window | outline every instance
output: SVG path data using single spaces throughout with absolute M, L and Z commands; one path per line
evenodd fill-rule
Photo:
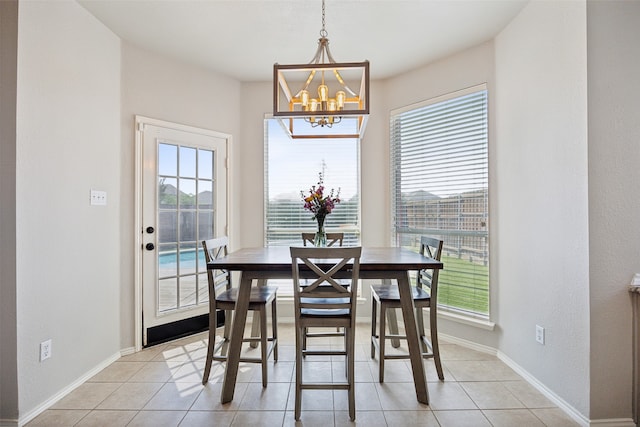
M 360 241 L 359 154 L 359 139 L 301 139 L 296 140 L 289 138 L 277 119 L 266 119 L 265 127 L 265 246 L 289 246 L 302 244 L 301 232 L 316 232 L 317 224 L 310 212 L 303 209 L 301 191 L 308 195 L 309 188 L 318 182 L 320 172 L 324 173 L 324 183 L 327 190 L 340 191 L 340 202 L 332 213 L 325 218 L 325 230 L 329 232 L 344 232 L 345 236 L 344 245 L 358 245 Z M 283 281 L 282 291 L 278 295 L 292 295 L 291 281 Z M 278 281 L 269 280 L 269 284 L 278 284 Z
M 486 85 L 482 85 L 397 110 L 392 111 L 390 127 L 392 174 L 392 203 L 393 235 L 397 245 L 417 250 L 421 235 L 439 236 L 444 242 L 442 258 L 445 268 L 440 273 L 438 302 L 441 309 L 487 320 L 489 316 L 488 175 L 488 130 Z

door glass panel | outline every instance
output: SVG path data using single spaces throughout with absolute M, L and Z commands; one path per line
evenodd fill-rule
M 203 150 L 199 150 L 198 165 L 198 178 L 211 180 L 213 177 L 213 152 Z
M 158 306 L 160 312 L 165 312 L 177 308 L 177 288 L 178 280 L 174 277 L 175 278 L 161 279 L 158 282 L 158 299 L 159 297 Z
M 196 178 L 196 154 L 197 152 L 195 148 L 185 147 L 180 147 L 179 175 L 182 177 L 187 177 Z
M 158 148 L 158 271 L 158 312 L 165 313 L 178 309 L 208 302 L 208 287 L 204 254 L 200 247 L 201 240 L 213 238 L 215 234 L 214 223 L 215 218 L 212 199 L 214 191 L 214 154 L 212 150 L 159 143 Z
M 166 176 L 177 176 L 177 164 L 175 160 L 177 157 L 177 151 L 178 147 L 175 145 L 161 143 L 158 147 L 158 174 Z
M 177 268 L 178 264 L 178 257 L 177 246 L 174 244 L 167 245 L 165 244 L 160 244 L 158 250 L 159 255 L 158 260 L 159 275 L 158 273 L 159 278 L 173 277 L 177 276 L 178 272 Z

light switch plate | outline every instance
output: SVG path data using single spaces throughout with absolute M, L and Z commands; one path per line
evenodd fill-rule
M 90 196 L 90 204 L 93 205 L 106 205 L 107 203 L 107 195 L 106 191 L 92 190 L 91 189 Z

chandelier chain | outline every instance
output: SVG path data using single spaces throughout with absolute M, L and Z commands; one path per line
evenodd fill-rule
M 326 21 L 325 18 L 325 2 L 326 1 L 322 0 L 322 28 L 320 32 L 321 37 L 326 38 L 328 34 L 328 33 L 325 28 Z

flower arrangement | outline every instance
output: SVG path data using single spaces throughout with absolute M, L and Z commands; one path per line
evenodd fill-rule
M 316 246 L 323 246 L 323 241 L 326 245 L 326 236 L 324 230 L 324 223 L 326 216 L 332 212 L 336 204 L 340 202 L 339 193 L 340 195 L 340 189 L 338 189 L 337 194 L 332 188 L 328 196 L 323 194 L 325 190 L 322 171 L 321 173 L 320 171 L 318 183 L 310 188 L 308 197 L 304 195 L 306 194 L 301 190 L 301 196 L 304 202 L 304 209 L 313 213 L 313 219 L 317 220 L 318 228 L 314 242 Z

